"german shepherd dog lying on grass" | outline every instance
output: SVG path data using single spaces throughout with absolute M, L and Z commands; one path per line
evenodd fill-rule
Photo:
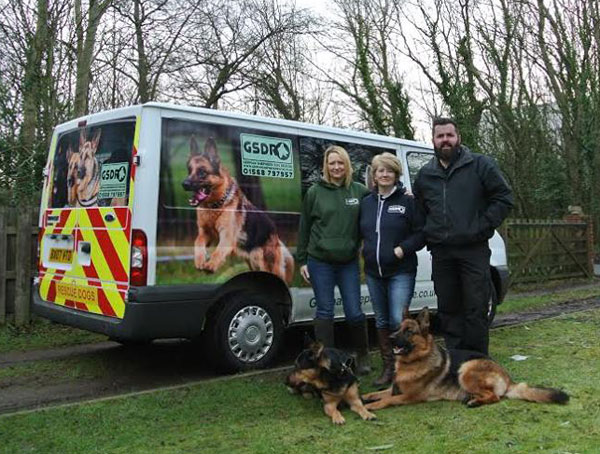
M 346 421 L 337 407 L 342 403 L 347 403 L 352 411 L 356 413 L 364 420 L 373 420 L 377 417 L 365 408 L 360 398 L 357 378 L 353 372 L 353 358 L 349 354 L 333 348 L 325 348 L 321 342 L 313 342 L 309 347 L 300 353 L 296 360 L 295 369 L 286 377 L 286 384 L 291 392 L 308 397 L 315 395 L 320 396 L 324 402 L 324 411 L 331 419 L 334 424 L 343 425 Z
M 188 204 L 196 208 L 197 226 L 198 231 L 194 244 L 194 259 L 196 269 L 212 273 L 218 270 L 230 255 L 236 255 L 247 261 L 250 269 L 270 272 L 278 276 L 289 285 L 293 281 L 294 261 L 290 253 L 278 236 L 275 225 L 267 215 L 255 207 L 247 198 L 221 162 L 214 138 L 207 138 L 202 152 L 199 148 L 194 136 L 190 140 L 190 155 L 187 163 L 188 175 L 182 183 L 184 190 L 193 192 Z M 206 248 L 211 245 L 216 245 L 214 252 L 208 257 Z
M 530 387 L 525 383 L 514 383 L 505 369 L 484 355 L 477 352 L 462 350 L 445 350 L 436 344 L 432 335 L 429 331 L 429 313 L 426 307 L 421 311 L 416 320 L 406 316 L 397 332 L 391 335 L 394 354 L 396 359 L 395 374 L 392 387 L 386 390 L 370 393 L 363 396 L 367 409 L 376 410 L 395 405 L 403 405 L 436 400 L 462 400 L 469 408 L 498 402 L 502 397 L 538 402 L 566 404 L 570 397 L 562 391 L 551 388 Z

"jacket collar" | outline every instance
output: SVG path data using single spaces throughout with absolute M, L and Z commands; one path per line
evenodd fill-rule
M 399 194 L 401 195 L 405 193 L 406 189 L 401 181 L 398 181 L 394 189 L 391 193 L 384 197 L 382 198 L 386 199 L 390 197 L 395 194 Z M 380 196 L 376 185 L 374 185 L 371 190 L 372 194 L 376 197 Z
M 448 170 L 444 169 L 435 155 L 424 168 L 428 173 L 437 175 L 443 177 L 450 176 L 458 169 L 466 165 L 467 165 L 473 161 L 473 154 L 466 146 L 462 145 L 460 147 L 460 154 L 458 158 L 455 162 L 451 164 Z

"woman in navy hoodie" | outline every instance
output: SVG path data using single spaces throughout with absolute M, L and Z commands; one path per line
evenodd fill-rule
M 397 157 L 390 153 L 385 152 L 373 158 L 371 171 L 375 187 L 373 192 L 362 199 L 360 215 L 360 231 L 364 242 L 363 247 L 364 265 L 367 283 L 375 315 L 378 341 L 383 362 L 382 375 L 372 383 L 378 387 L 388 386 L 392 381 L 394 374 L 394 358 L 389 335 L 398 329 L 403 317 L 403 310 L 409 307 L 414 291 L 417 263 L 416 251 L 424 247 L 423 217 L 417 209 L 413 196 L 408 194 L 399 179 L 402 174 L 402 167 Z

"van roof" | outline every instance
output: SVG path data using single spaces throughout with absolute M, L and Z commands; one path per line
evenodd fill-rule
M 299 129 L 323 134 L 340 135 L 347 137 L 359 138 L 365 140 L 383 142 L 393 145 L 404 145 L 413 146 L 417 144 L 425 148 L 431 148 L 431 145 L 427 143 L 370 133 L 349 129 L 319 125 L 297 121 L 266 117 L 238 112 L 220 110 L 158 102 L 149 102 L 140 105 L 136 105 L 109 110 L 91 114 L 66 122 L 58 126 L 57 129 L 70 129 L 77 126 L 82 120 L 91 120 L 95 123 L 109 120 L 117 116 L 134 116 L 139 114 L 142 109 L 149 108 L 156 108 L 169 111 L 201 114 L 215 118 L 243 120 L 264 125 L 277 125 L 283 127 Z

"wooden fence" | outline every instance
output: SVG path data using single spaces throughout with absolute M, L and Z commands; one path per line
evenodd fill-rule
M 9 322 L 19 325 L 29 323 L 31 316 L 30 312 L 31 284 L 36 268 L 38 224 L 38 208 L 25 207 L 20 209 L 0 207 L 0 325 Z
M 510 276 L 509 284 L 539 282 L 553 280 L 583 277 L 591 278 L 594 274 L 593 268 L 594 248 L 593 227 L 591 221 L 582 217 L 565 220 L 531 220 L 509 219 L 503 225 L 500 231 L 507 245 L 508 261 Z
M 585 219 L 562 221 L 553 220 L 539 221 L 511 219 L 505 222 L 500 231 L 506 242 L 510 275 L 510 284 L 521 283 L 541 282 L 549 280 L 593 276 L 593 264 L 594 244 L 592 224 Z M 19 325 L 27 323 L 31 320 L 30 307 L 32 278 L 35 274 L 36 266 L 38 223 L 38 208 L 26 208 L 20 209 L 0 207 L 0 325 L 9 322 Z

